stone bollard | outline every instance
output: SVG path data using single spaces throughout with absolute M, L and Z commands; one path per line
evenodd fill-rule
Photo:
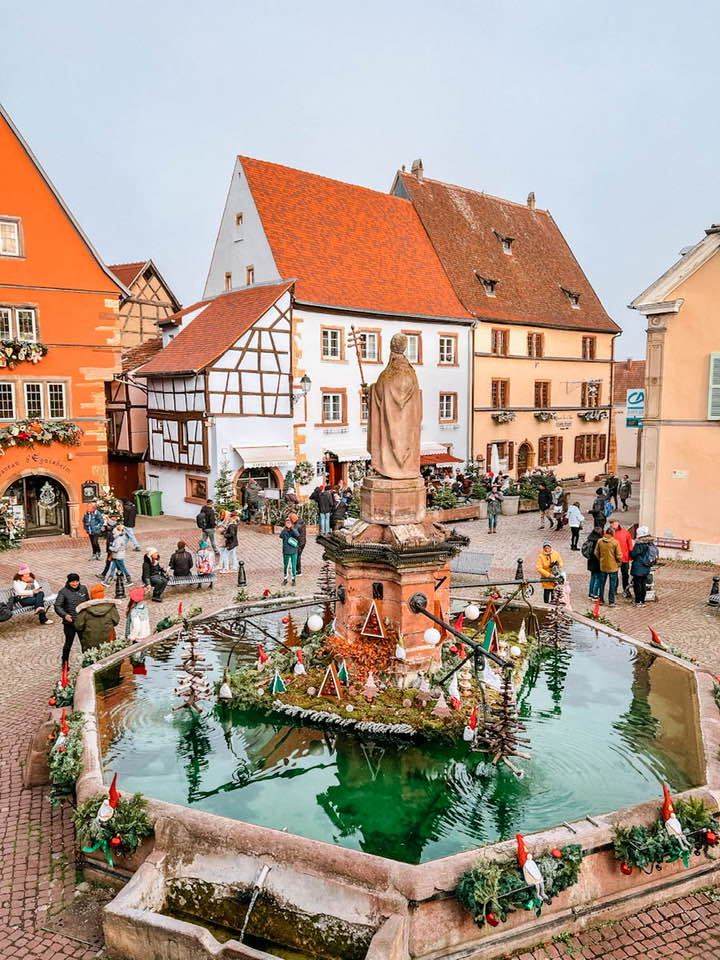
M 122 599 L 126 597 L 124 576 L 120 573 L 117 572 L 115 580 L 115 599 Z
M 712 607 L 720 607 L 720 576 L 712 576 L 712 585 L 707 604 Z

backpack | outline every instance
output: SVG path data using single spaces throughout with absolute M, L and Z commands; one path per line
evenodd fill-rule
M 613 507 L 611 502 L 608 498 L 603 505 L 603 511 L 606 519 L 611 515 L 613 511 Z
M 200 575 L 207 575 L 212 573 L 212 565 L 209 560 L 202 560 L 197 562 L 197 570 Z
M 659 557 L 659 550 L 657 546 L 653 543 L 648 543 L 648 565 L 655 565 Z
M 196 524 L 199 529 L 204 530 L 206 529 L 207 518 L 205 513 L 201 510 L 196 517 Z
M 583 557 L 589 560 L 594 554 L 595 543 L 588 538 L 583 544 L 581 548 L 581 553 Z

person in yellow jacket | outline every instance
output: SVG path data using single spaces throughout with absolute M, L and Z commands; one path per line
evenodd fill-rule
M 536 570 L 541 577 L 556 576 L 558 572 L 564 567 L 562 558 L 549 541 L 545 541 L 536 561 Z M 554 580 L 543 580 L 543 586 L 544 590 L 543 599 L 545 603 L 551 603 L 553 598 L 553 594 L 556 584 Z

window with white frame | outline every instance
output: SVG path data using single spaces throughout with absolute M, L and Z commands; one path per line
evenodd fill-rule
M 371 362 L 379 361 L 379 338 L 377 333 L 365 331 L 359 334 L 360 350 L 362 359 Z
M 44 415 L 43 392 L 43 383 L 29 382 L 24 383 L 25 409 L 25 415 L 29 418 L 42 418 Z
M 446 422 L 455 421 L 457 418 L 457 393 L 440 393 L 439 398 L 439 420 Z
M 0 219 L 0 255 L 5 256 L 20 256 L 20 238 L 19 221 L 12 219 Z
M 414 333 L 405 334 L 407 341 L 406 356 L 409 362 L 415 364 L 419 363 L 421 360 L 421 343 L 420 334 Z
M 342 422 L 342 393 L 326 392 L 322 396 L 322 421 L 325 423 L 337 423 Z
M 456 361 L 456 337 L 442 334 L 439 338 L 439 364 L 455 365 Z
M 48 416 L 52 419 L 61 419 L 66 417 L 66 407 L 65 384 L 61 382 L 57 383 L 48 383 L 47 387 L 48 393 Z
M 17 339 L 32 342 L 38 339 L 36 311 L 33 307 L 15 307 L 5 304 L 0 307 L 0 339 Z
M 17 333 L 18 339 L 26 341 L 33 341 L 37 340 L 36 329 L 35 310 L 30 308 L 18 308 L 16 311 Z
M 323 328 L 321 337 L 322 345 L 322 359 L 327 360 L 335 360 L 342 359 L 342 330 L 338 328 Z
M 6 382 L 0 382 L 0 420 L 15 419 L 14 384 Z
M 12 312 L 11 308 L 2 306 L 4 307 L 0 307 L 0 339 L 10 339 L 12 332 Z
M 362 389 L 360 392 L 360 417 L 361 423 L 367 423 L 369 418 L 369 397 Z

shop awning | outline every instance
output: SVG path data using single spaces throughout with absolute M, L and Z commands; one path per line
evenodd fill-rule
M 353 448 L 346 448 L 329 449 L 325 452 L 337 457 L 338 462 L 365 461 L 369 460 L 370 456 L 367 450 L 363 447 L 357 447 Z
M 439 453 L 421 454 L 420 461 L 421 465 L 435 465 L 439 466 L 446 465 L 450 465 L 456 463 L 463 463 L 464 461 L 460 458 L 451 455 L 446 452 L 441 454 Z
M 294 453 L 288 445 L 248 446 L 233 445 L 233 449 L 242 462 L 243 468 L 256 467 L 276 467 L 282 464 L 286 464 L 294 460 Z

